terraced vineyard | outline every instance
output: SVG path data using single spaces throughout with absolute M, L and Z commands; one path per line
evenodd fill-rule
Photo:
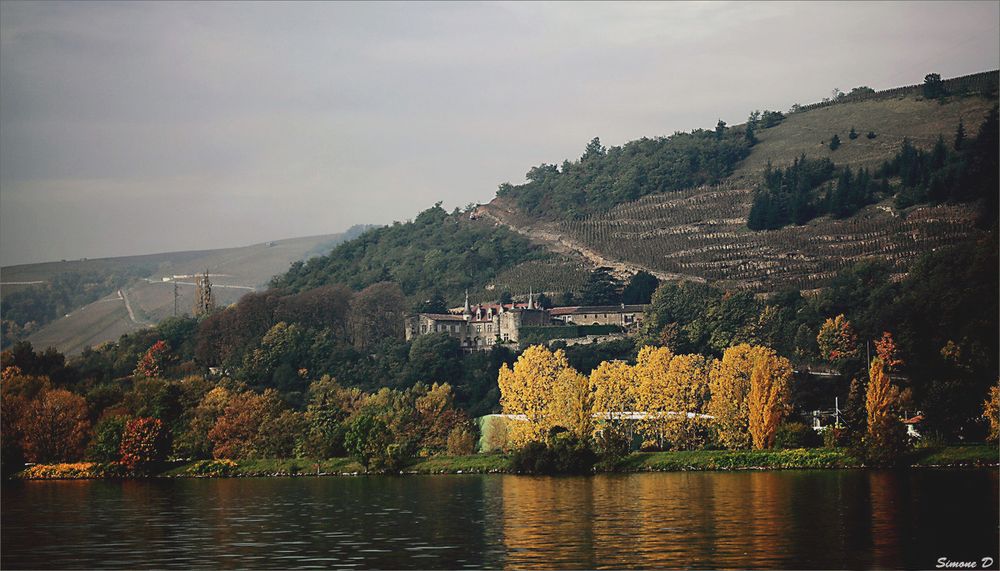
M 943 245 L 974 239 L 980 235 L 973 225 L 974 215 L 970 207 L 961 205 L 919 206 L 901 212 L 893 209 L 890 202 L 871 206 L 849 219 L 837 220 L 822 218 L 804 226 L 757 232 L 746 229 L 752 189 L 731 185 L 668 195 L 651 196 L 581 220 L 555 224 L 553 229 L 567 239 L 620 260 L 664 272 L 706 279 L 730 287 L 755 291 L 770 291 L 789 286 L 804 289 L 820 288 L 841 268 L 860 259 L 874 257 L 889 261 L 898 275 L 904 273 L 911 262 L 922 253 Z

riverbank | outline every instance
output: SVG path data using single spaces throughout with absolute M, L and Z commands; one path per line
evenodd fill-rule
M 295 459 L 207 460 L 171 463 L 147 474 L 131 474 L 120 465 L 82 462 L 67 464 L 35 465 L 15 475 L 15 479 L 30 480 L 133 478 L 139 477 L 170 478 L 270 477 L 359 475 L 364 473 L 362 466 L 351 458 L 335 458 L 325 460 Z M 864 468 L 864 464 L 843 449 L 816 448 L 784 450 L 710 450 L 632 453 L 606 472 L 625 472 L 709 471 Z M 929 467 L 996 467 L 1000 462 L 1000 449 L 991 445 L 977 445 L 922 448 L 908 452 L 901 464 L 914 468 Z M 478 454 L 467 456 L 444 456 L 416 459 L 400 471 L 404 474 L 512 473 L 509 454 Z

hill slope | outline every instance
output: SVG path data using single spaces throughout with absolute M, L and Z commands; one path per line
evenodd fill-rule
M 656 192 L 632 201 L 619 201 L 611 208 L 567 218 L 529 206 L 550 200 L 544 194 L 539 199 L 536 182 L 509 189 L 477 211 L 485 222 L 502 224 L 555 251 L 574 253 L 596 265 L 608 265 L 622 272 L 644 269 L 661 277 L 718 282 L 725 287 L 763 292 L 785 288 L 810 289 L 826 285 L 837 270 L 863 258 L 878 258 L 888 261 L 899 278 L 919 255 L 941 246 L 974 240 L 987 232 L 976 228 L 977 206 L 969 203 L 922 204 L 898 209 L 892 197 L 882 197 L 847 218 L 818 217 L 805 224 L 755 232 L 746 227 L 754 192 L 768 163 L 778 168 L 790 165 L 798 156 L 832 160 L 841 173 L 844 167 L 876 169 L 899 152 L 906 140 L 918 149 L 931 149 L 940 134 L 950 143 L 960 122 L 972 135 L 996 105 L 996 72 L 971 76 L 983 92 L 934 100 L 924 99 L 917 87 L 902 88 L 875 96 L 820 105 L 792 113 L 777 125 L 756 131 L 756 141 L 745 158 L 734 164 L 729 175 L 716 184 L 672 192 Z M 621 179 L 600 179 L 608 171 L 627 176 L 629 145 L 607 151 L 607 166 L 588 164 L 586 156 L 578 163 L 566 163 L 562 172 L 553 171 L 552 177 L 572 178 L 581 168 L 599 173 L 589 178 L 588 194 L 600 193 L 601 188 L 615 188 Z M 835 133 L 843 142 L 839 148 L 831 151 L 829 143 Z M 548 188 L 558 192 L 562 181 L 548 184 Z M 534 193 L 525 208 L 524 192 Z M 852 128 L 861 135 L 852 140 L 848 135 Z M 730 130 L 741 133 L 744 125 Z
M 211 250 L 162 253 L 148 255 L 21 265 L 2 268 L 5 296 L 30 288 L 45 288 L 69 275 L 101 276 L 111 274 L 133 276 L 96 300 L 80 307 L 66 306 L 64 315 L 42 326 L 26 337 L 37 348 L 53 347 L 66 354 L 77 354 L 86 347 L 117 339 L 122 335 L 154 324 L 174 313 L 174 283 L 177 283 L 177 307 L 179 315 L 191 314 L 196 288 L 194 276 L 209 271 L 217 304 L 224 306 L 235 302 L 245 294 L 265 287 L 272 276 L 286 271 L 291 263 L 326 253 L 338 244 L 362 233 L 368 227 L 358 226 L 344 233 L 282 240 L 242 247 Z M 91 283 L 83 287 L 97 287 Z M 30 284 L 15 282 L 42 282 Z

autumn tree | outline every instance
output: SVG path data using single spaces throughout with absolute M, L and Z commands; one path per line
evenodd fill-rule
M 169 346 L 165 341 L 159 340 L 150 347 L 137 362 L 136 367 L 133 374 L 137 377 L 145 379 L 154 379 L 161 378 L 165 370 L 169 352 Z
M 448 439 L 454 429 L 465 426 L 468 422 L 468 418 L 463 411 L 456 409 L 454 405 L 454 396 L 451 386 L 446 383 L 441 384 L 435 383 L 429 387 L 419 383 L 410 389 L 414 396 L 414 407 L 416 411 L 420 434 L 420 442 L 421 452 L 425 454 L 436 454 L 445 452 L 448 448 Z
M 666 380 L 667 388 L 663 402 L 663 436 L 674 449 L 694 449 L 703 446 L 707 440 L 707 427 L 705 421 L 699 415 L 705 414 L 709 396 L 709 373 L 712 360 L 699 354 L 675 355 L 671 360 Z
M 772 350 L 769 349 L 755 359 L 751 373 L 749 391 L 747 396 L 748 412 L 748 426 L 754 449 L 769 448 L 773 446 L 776 430 L 787 412 L 789 396 L 789 384 L 792 374 L 791 364 L 786 358 L 780 357 Z
M 29 462 L 44 463 L 72 461 L 82 458 L 90 429 L 90 424 L 86 402 L 84 398 L 69 391 L 61 389 L 41 391 L 36 398 L 30 401 L 21 419 L 20 427 L 22 432 L 25 457 Z
M 501 396 L 500 401 L 504 415 L 525 415 L 525 422 L 511 421 L 508 426 L 508 445 L 518 447 L 528 442 L 544 442 L 548 432 L 555 422 L 554 396 L 552 389 L 556 385 L 563 370 L 570 368 L 564 352 L 560 349 L 554 353 L 544 346 L 536 345 L 526 349 L 511 368 L 504 364 L 500 368 L 498 382 Z
M 209 437 L 209 433 L 212 429 L 229 404 L 232 397 L 231 391 L 218 385 L 207 392 L 189 414 L 189 419 L 186 429 L 175 437 L 174 444 L 175 451 L 182 456 L 190 458 L 212 458 L 213 444 Z
M 817 336 L 817 342 L 822 358 L 832 363 L 837 364 L 857 356 L 858 352 L 858 339 L 851 324 L 842 313 L 835 317 L 826 319 Z
M 668 347 L 644 347 L 639 352 L 634 370 L 637 383 L 635 387 L 635 406 L 637 410 L 646 412 L 647 416 L 639 422 L 639 425 L 649 444 L 653 438 L 657 446 L 662 448 L 663 444 L 666 413 L 671 410 L 668 402 L 671 398 L 668 394 L 670 363 L 674 356 Z
M 988 397 L 983 404 L 983 418 L 988 422 L 989 430 L 987 440 L 994 443 L 1000 440 L 1000 381 L 990 388 Z
M 580 441 L 588 441 L 593 433 L 593 397 L 589 378 L 572 368 L 566 368 L 561 371 L 553 388 L 555 415 L 554 423 L 565 428 Z
M 741 344 L 728 348 L 724 353 L 722 359 L 713 363 L 709 383 L 711 398 L 708 407 L 708 414 L 713 416 L 720 443 L 728 449 L 749 449 L 753 443 L 749 430 L 749 411 L 748 398 L 750 390 L 752 372 L 757 361 L 768 356 L 768 348 Z
M 213 445 L 213 457 L 218 458 L 238 459 L 255 457 L 264 446 L 262 428 L 281 413 L 282 405 L 277 392 L 272 389 L 267 389 L 261 394 L 246 392 L 233 395 L 207 436 Z
M 122 435 L 120 449 L 121 463 L 131 470 L 146 468 L 150 465 L 165 459 L 169 448 L 169 435 L 162 421 L 157 418 L 144 417 L 129 420 Z
M 19 470 L 25 461 L 24 452 L 24 436 L 22 422 L 32 401 L 42 392 L 50 389 L 50 380 L 45 376 L 25 375 L 18 366 L 8 366 L 3 369 L 0 384 L 0 455 L 0 464 L 5 474 Z
M 592 371 L 589 379 L 593 398 L 593 410 L 600 420 L 604 439 L 630 439 L 631 431 L 628 421 L 628 413 L 636 410 L 635 391 L 637 380 L 634 369 L 623 361 L 605 361 Z
M 903 360 L 898 355 L 898 349 L 891 333 L 885 330 L 879 340 L 875 342 L 876 352 L 879 359 L 881 359 L 888 372 L 894 371 L 904 364 Z
M 905 432 L 902 424 L 897 417 L 897 406 L 900 400 L 900 390 L 892 384 L 885 365 L 881 358 L 874 358 L 869 371 L 869 380 L 866 395 L 867 431 L 865 446 L 869 459 L 879 463 L 890 463 L 896 459 L 905 445 Z

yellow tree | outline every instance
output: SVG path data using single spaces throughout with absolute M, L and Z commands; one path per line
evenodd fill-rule
M 575 436 L 581 440 L 589 439 L 593 430 L 592 410 L 593 398 L 588 377 L 579 373 L 574 369 L 567 367 L 561 371 L 554 389 L 554 423 L 570 431 Z
M 635 389 L 637 385 L 637 380 L 633 368 L 626 363 L 619 361 L 601 362 L 597 368 L 592 371 L 589 379 L 591 389 L 593 393 L 593 410 L 602 420 L 604 430 L 617 436 L 628 435 L 626 422 L 629 412 L 635 411 Z
M 698 416 L 705 414 L 709 396 L 709 375 L 712 360 L 697 354 L 674 356 L 670 361 L 661 413 L 664 438 L 676 449 L 693 449 L 704 445 L 707 439 L 706 422 Z
M 768 349 L 765 347 L 740 344 L 726 349 L 721 360 L 713 362 L 709 384 L 711 399 L 708 406 L 708 414 L 713 416 L 720 443 L 728 449 L 745 449 L 753 445 L 749 430 L 749 409 L 747 404 L 753 367 L 757 360 L 768 357 Z
M 755 359 L 750 377 L 750 385 L 747 397 L 748 419 L 748 427 L 754 448 L 760 449 L 773 447 L 776 430 L 788 409 L 789 385 L 792 373 L 791 364 L 786 358 L 780 357 L 772 350 L 766 349 Z
M 555 412 L 554 405 L 554 389 L 558 384 L 560 374 L 570 367 L 562 350 L 553 352 L 541 345 L 535 345 L 525 350 L 515 363 L 513 369 L 504 364 L 499 371 L 498 382 L 501 395 L 500 403 L 504 414 L 513 415 L 524 415 L 525 421 L 508 421 L 508 445 L 516 447 L 532 441 L 544 441 L 550 428 L 554 425 Z
M 892 463 L 905 448 L 905 432 L 902 424 L 897 417 L 897 412 L 902 396 L 898 388 L 892 385 L 885 363 L 879 358 L 874 358 L 871 364 L 866 397 L 867 427 L 866 447 L 869 460 L 880 463 Z
M 674 356 L 668 347 L 655 348 L 648 345 L 640 350 L 634 370 L 637 378 L 635 394 L 636 409 L 645 412 L 647 416 L 638 422 L 646 440 L 643 445 L 655 444 L 659 447 L 663 447 L 665 413 L 670 410 L 667 402 L 670 363 Z
M 1000 380 L 998 383 L 990 388 L 988 399 L 983 404 L 983 417 L 989 422 L 989 429 L 988 440 L 992 442 L 997 442 L 1000 437 Z

